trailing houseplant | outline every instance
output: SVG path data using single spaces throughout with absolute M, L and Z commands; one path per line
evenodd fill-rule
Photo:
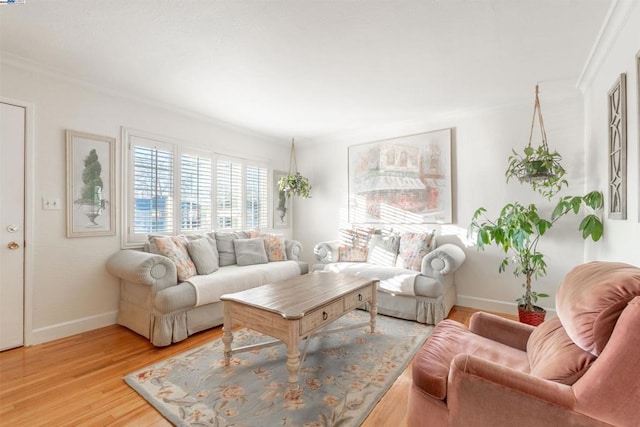
M 310 191 L 312 187 L 311 186 L 308 179 L 300 174 L 297 169 L 294 140 L 292 139 L 289 170 L 288 174 L 280 178 L 278 182 L 279 191 L 283 191 L 287 198 L 295 196 L 307 199 L 311 197 Z
M 280 178 L 278 182 L 279 190 L 284 192 L 287 197 L 296 196 L 303 198 L 311 198 L 310 194 L 311 186 L 308 179 L 300 174 L 298 171 L 294 173 L 290 173 L 287 175 Z
M 504 272 L 509 264 L 516 265 L 513 274 L 517 277 L 524 276 L 524 294 L 517 299 L 518 305 L 527 311 L 535 311 L 535 304 L 540 297 L 547 297 L 547 294 L 537 292 L 532 290 L 532 280 L 543 277 L 546 273 L 547 264 L 544 255 L 538 251 L 538 244 L 542 236 L 560 219 L 570 213 L 578 214 L 583 206 L 595 211 L 603 207 L 603 194 L 598 191 L 593 191 L 583 196 L 567 196 L 560 198 L 555 207 L 550 218 L 541 217 L 535 204 L 523 205 L 517 202 L 505 204 L 497 218 L 489 219 L 486 215 L 486 209 L 482 207 L 477 209 L 472 218 L 471 229 L 477 233 L 477 244 L 480 249 L 492 244 L 497 246 L 506 254 L 499 267 L 499 272 Z M 578 228 L 582 233 L 583 240 L 590 237 L 593 241 L 598 241 L 603 235 L 603 225 L 599 217 L 593 212 L 584 217 Z
M 529 183 L 533 189 L 541 194 L 549 200 L 564 186 L 569 185 L 564 178 L 566 172 L 560 162 L 562 158 L 558 152 L 549 150 L 539 98 L 539 85 L 536 84 L 534 108 L 528 145 L 524 149 L 522 155 L 514 150 L 509 158 L 508 168 L 505 173 L 508 182 L 512 178 L 516 178 L 521 182 Z M 539 123 L 541 142 L 535 149 L 532 145 L 536 117 Z

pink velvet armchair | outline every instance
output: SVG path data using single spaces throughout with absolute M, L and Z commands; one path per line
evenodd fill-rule
M 432 335 L 416 355 L 413 362 L 413 380 L 408 403 L 408 426 L 598 426 L 603 425 L 640 426 L 640 268 L 621 263 L 592 262 L 574 268 L 565 278 L 558 291 L 556 299 L 557 317 L 551 318 L 536 328 L 482 312 L 473 315 L 468 328 L 457 322 L 447 319 L 436 326 Z

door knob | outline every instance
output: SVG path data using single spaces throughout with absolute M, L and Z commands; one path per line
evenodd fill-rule
M 6 246 L 11 250 L 15 250 L 19 248 L 20 246 L 20 244 L 14 241 L 12 242 L 11 242 Z

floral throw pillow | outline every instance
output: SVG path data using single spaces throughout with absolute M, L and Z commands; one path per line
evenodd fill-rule
M 286 247 L 284 235 L 268 233 L 264 233 L 254 230 L 248 232 L 250 238 L 263 237 L 265 250 L 269 262 L 285 261 L 287 260 L 286 251 Z
M 368 252 L 368 244 L 371 236 L 376 231 L 372 229 L 354 228 L 356 229 L 341 229 L 339 235 L 341 243 L 339 247 L 338 261 L 345 262 L 364 262 L 367 260 Z
M 434 249 L 435 245 L 435 230 L 431 232 L 410 232 L 402 233 L 400 237 L 399 253 L 396 262 L 396 267 L 400 267 L 417 271 L 421 271 L 421 266 L 423 257 Z
M 153 242 L 156 246 L 159 254 L 163 255 L 170 259 L 175 263 L 177 270 L 178 281 L 182 282 L 197 274 L 197 271 L 195 265 L 190 257 L 187 249 L 189 241 L 185 235 L 179 235 L 181 236 L 161 237 L 153 237 Z

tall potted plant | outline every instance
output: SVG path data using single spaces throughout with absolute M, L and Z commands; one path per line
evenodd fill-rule
M 496 219 L 487 219 L 485 207 L 477 209 L 472 218 L 471 229 L 477 232 L 477 245 L 482 250 L 488 245 L 494 244 L 504 251 L 505 255 L 499 267 L 499 272 L 504 272 L 509 264 L 516 265 L 513 274 L 517 277 L 524 276 L 524 294 L 517 299 L 521 321 L 537 325 L 544 320 L 545 311 L 535 305 L 539 297 L 547 297 L 547 294 L 532 291 L 532 280 L 544 277 L 547 265 L 544 255 L 538 251 L 538 244 L 541 238 L 556 222 L 569 213 L 579 214 L 582 206 L 597 210 L 603 207 L 603 194 L 598 191 L 593 191 L 583 196 L 563 196 L 556 205 L 550 219 L 540 215 L 535 204 L 523 205 L 517 202 L 505 204 Z M 585 216 L 578 227 L 584 239 L 589 237 L 594 241 L 598 241 L 603 235 L 603 225 L 599 217 L 592 213 Z

